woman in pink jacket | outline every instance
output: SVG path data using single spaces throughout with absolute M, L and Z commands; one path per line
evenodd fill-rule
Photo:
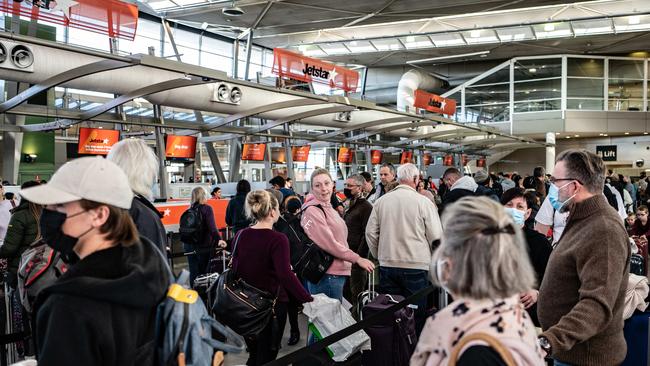
M 361 257 L 356 253 L 349 249 L 347 241 L 347 227 L 345 222 L 338 213 L 330 204 L 330 200 L 334 185 L 332 178 L 327 170 L 318 168 L 311 174 L 311 192 L 302 208 L 301 226 L 312 241 L 322 249 L 335 257 L 334 261 L 322 279 L 317 284 L 307 281 L 307 288 L 311 295 L 321 293 L 327 296 L 342 301 L 343 289 L 346 279 L 351 273 L 351 267 L 353 263 L 371 273 L 374 269 L 374 264 L 367 259 Z

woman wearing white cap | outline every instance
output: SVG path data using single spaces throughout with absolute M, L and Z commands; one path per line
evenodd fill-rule
M 31 201 L 45 206 L 40 221 L 41 236 L 46 243 L 62 253 L 62 257 L 70 264 L 69 270 L 38 295 L 35 304 L 35 340 L 39 366 L 58 365 L 141 365 L 153 363 L 154 350 L 153 345 L 156 308 L 166 292 L 169 279 L 164 259 L 150 241 L 140 238 L 128 212 L 133 196 L 127 177 L 117 165 L 100 157 L 87 157 L 68 162 L 57 171 L 48 184 L 23 190 L 19 194 Z

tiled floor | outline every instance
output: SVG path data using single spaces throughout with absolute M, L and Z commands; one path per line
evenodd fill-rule
M 282 348 L 279 353 L 278 358 L 295 351 L 306 346 L 307 336 L 307 324 L 306 317 L 300 313 L 299 317 L 299 321 L 301 333 L 301 340 L 297 345 L 293 346 L 287 346 L 290 330 L 288 322 L 285 327 L 285 330 L 282 341 Z M 248 358 L 248 353 L 243 353 L 241 354 L 231 354 L 227 355 L 224 362 L 224 366 L 228 366 L 245 365 Z

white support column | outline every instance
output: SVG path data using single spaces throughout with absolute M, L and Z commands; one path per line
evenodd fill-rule
M 604 111 L 608 111 L 608 97 L 609 91 L 608 93 L 609 73 L 609 60 L 610 59 L 606 58 L 602 61 L 604 61 L 604 70 L 603 101 L 603 109 Z
M 561 108 L 563 119 L 564 117 L 564 113 L 567 108 L 567 72 L 568 64 L 567 60 L 567 56 L 562 56 L 561 80 Z
M 514 59 L 511 58 L 509 68 L 509 108 L 510 130 L 510 134 L 513 135 L 514 113 Z
M 546 163 L 545 165 L 546 173 L 550 174 L 552 172 L 555 162 L 555 132 L 546 132 L 546 144 L 553 144 L 553 146 L 546 146 Z
M 648 110 L 648 91 L 647 93 L 648 85 L 648 59 L 645 59 L 644 62 L 643 73 L 644 77 L 643 84 L 643 110 L 644 112 Z

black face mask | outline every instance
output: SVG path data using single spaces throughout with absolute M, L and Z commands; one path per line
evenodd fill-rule
M 72 264 L 76 263 L 79 259 L 79 258 L 73 249 L 79 238 L 71 237 L 62 232 L 62 226 L 67 219 L 82 214 L 84 211 L 68 216 L 64 213 L 44 208 L 41 213 L 39 226 L 41 235 L 44 242 L 53 249 L 61 254 L 61 258 L 65 263 Z M 92 226 L 90 229 L 81 235 L 81 236 L 92 230 Z
M 355 197 L 352 193 L 351 189 L 347 188 L 344 188 L 344 194 L 346 198 L 351 199 Z

